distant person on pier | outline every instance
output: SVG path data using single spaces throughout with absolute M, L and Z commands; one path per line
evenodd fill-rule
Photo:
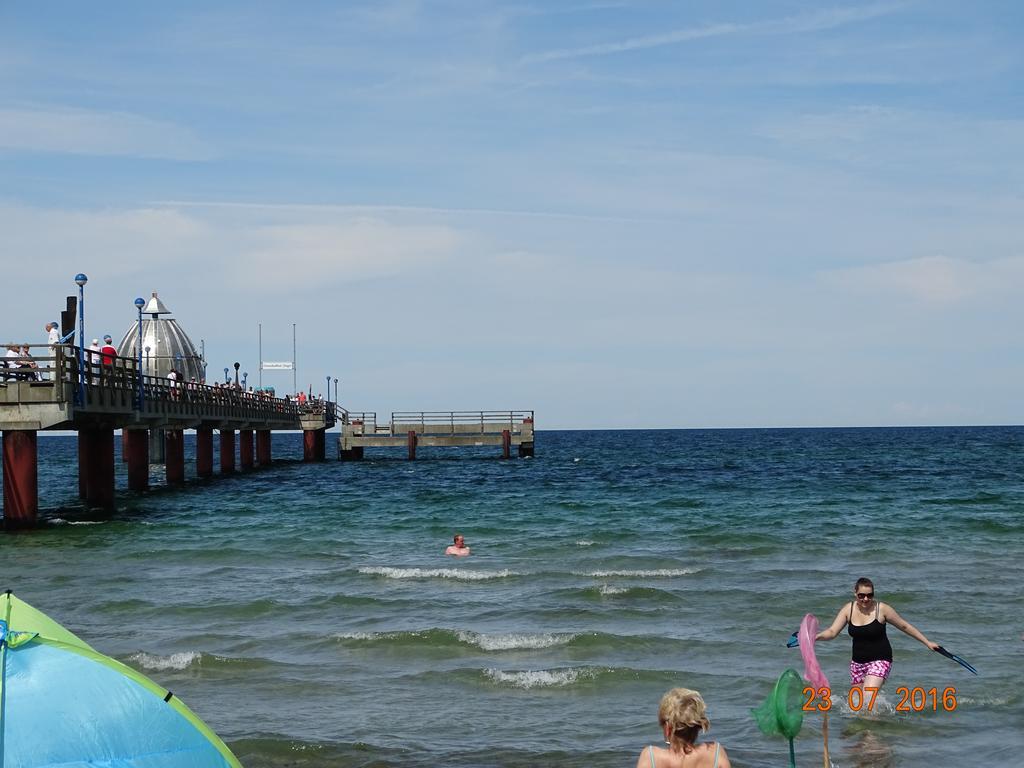
M 3 360 L 4 375 L 3 376 L 4 380 L 12 378 L 17 378 L 15 374 L 6 372 L 11 369 L 15 369 L 19 367 L 19 360 L 20 356 L 17 345 L 8 345 Z
M 60 345 L 61 337 L 59 326 L 56 322 L 48 322 L 45 327 L 48 335 L 49 354 L 51 359 L 48 368 L 55 369 L 56 365 L 57 347 Z M 56 378 L 54 373 L 50 378 Z
M 39 381 L 38 366 L 30 351 L 30 345 L 27 344 L 22 346 L 19 368 L 23 371 L 20 375 L 21 380 Z
M 101 347 L 99 343 L 99 339 L 93 339 L 91 344 L 86 351 L 86 357 L 87 367 L 91 369 L 93 375 L 91 380 L 94 385 L 100 383 L 98 374 L 101 372 Z
M 445 551 L 445 556 L 467 556 L 471 554 L 471 550 L 465 543 L 465 539 L 462 534 L 456 533 L 453 538 L 453 544 L 447 547 Z
M 117 351 L 112 342 L 112 337 L 108 334 L 103 337 L 104 341 L 100 351 L 101 355 L 102 371 L 105 378 L 109 381 L 113 379 L 114 365 L 117 355 Z

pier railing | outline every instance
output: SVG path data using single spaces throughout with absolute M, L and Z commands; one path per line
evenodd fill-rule
M 335 403 L 316 401 L 300 404 L 294 400 L 271 397 L 264 393 L 247 392 L 230 386 L 216 386 L 139 374 L 136 359 L 120 357 L 105 357 L 90 350 L 82 350 L 83 368 L 79 368 L 79 348 L 68 345 L 9 345 L 8 349 L 18 348 L 18 354 L 0 358 L 0 426 L 5 421 L 25 421 L 22 415 L 7 417 L 2 406 L 53 405 L 58 408 L 47 425 L 51 427 L 63 420 L 73 420 L 75 412 L 87 416 L 190 422 L 217 421 L 259 424 L 266 428 L 287 429 L 300 427 L 300 419 L 321 416 L 327 428 L 334 425 L 336 416 Z
M 434 435 L 483 434 L 499 432 L 503 430 L 519 431 L 524 423 L 532 423 L 534 415 L 532 410 L 510 410 L 506 411 L 414 411 L 392 412 L 390 426 L 391 435 L 401 435 L 410 432 Z

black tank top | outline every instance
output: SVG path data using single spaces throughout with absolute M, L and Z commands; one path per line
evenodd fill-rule
M 866 663 L 880 660 L 893 661 L 892 649 L 886 635 L 886 625 L 878 620 L 879 605 L 876 604 L 875 618 L 868 624 L 857 626 L 852 623 L 853 612 L 854 608 L 851 603 L 850 621 L 848 623 L 848 632 L 852 639 L 852 661 L 859 663 Z

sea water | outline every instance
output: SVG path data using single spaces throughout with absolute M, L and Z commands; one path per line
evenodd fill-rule
M 399 452 L 369 453 L 363 462 L 302 464 L 300 434 L 274 435 L 274 466 L 228 479 L 191 480 L 182 490 L 161 489 L 162 469 L 152 467 L 153 490 L 146 494 L 119 493 L 117 511 L 105 516 L 78 508 L 74 437 L 40 437 L 41 526 L 0 537 L 0 583 L 92 644 L 170 688 L 213 727 L 249 768 L 280 766 L 632 766 L 643 745 L 660 742 L 657 701 L 673 685 L 699 689 L 707 700 L 714 738 L 726 745 L 735 766 L 785 766 L 787 743 L 761 735 L 750 714 L 786 667 L 803 670 L 798 651 L 785 648 L 787 639 L 808 611 L 827 627 L 861 575 L 874 579 L 876 594 L 931 638 L 976 665 L 977 677 L 890 626 L 896 664 L 873 713 L 853 712 L 847 703 L 849 636 L 816 646 L 834 691 L 830 725 L 832 759 L 837 766 L 1019 765 L 1024 749 L 1024 601 L 1024 428 L 538 431 L 536 458 L 502 461 L 492 448 L 460 453 L 426 449 L 411 463 Z M 955 689 L 955 709 L 897 711 L 899 688 Z M 796 743 L 798 765 L 821 765 L 821 714 L 810 712 Z M 442 555 L 455 532 L 463 533 L 474 554 L 461 560 Z

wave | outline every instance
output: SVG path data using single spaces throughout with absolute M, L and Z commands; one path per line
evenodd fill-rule
M 557 590 L 555 594 L 570 600 L 577 600 L 581 599 L 592 602 L 606 602 L 610 599 L 623 602 L 627 601 L 652 603 L 679 603 L 680 597 L 670 591 L 651 586 L 631 584 L 618 584 L 604 583 L 583 587 L 576 587 Z
M 479 673 L 485 683 L 505 688 L 529 689 L 540 688 L 592 687 L 601 687 L 618 682 L 647 681 L 663 682 L 666 673 L 658 670 L 642 670 L 626 667 L 596 667 L 583 666 L 547 669 L 525 670 L 505 670 L 494 668 L 483 669 Z
M 272 664 L 264 659 L 239 657 L 227 657 L 195 651 L 183 651 L 164 655 L 138 652 L 127 657 L 126 662 L 129 666 L 152 671 L 180 671 L 196 668 L 206 670 L 219 668 L 246 669 L 262 669 Z
M 571 633 L 541 633 L 515 632 L 487 634 L 464 630 L 455 630 L 432 628 L 424 630 L 340 633 L 333 636 L 347 645 L 364 646 L 416 646 L 435 649 L 460 647 L 488 652 L 531 649 L 540 649 L 566 645 L 579 635 Z
M 636 652 L 656 650 L 678 651 L 682 646 L 689 646 L 698 641 L 677 639 L 656 635 L 619 635 L 602 632 L 508 632 L 491 634 L 465 630 L 430 628 L 430 629 L 376 632 L 351 632 L 332 635 L 333 639 L 349 647 L 373 648 L 420 649 L 426 652 L 457 651 L 494 653 L 512 651 L 560 648 L 588 655 L 629 648 Z
M 703 569 L 697 568 L 683 568 L 681 569 L 642 569 L 604 570 L 580 572 L 572 572 L 576 576 L 583 576 L 595 578 L 607 578 L 611 577 L 636 578 L 677 577 L 699 573 Z
M 479 571 L 456 568 L 442 568 L 434 569 L 383 567 L 360 567 L 357 572 L 366 575 L 380 576 L 392 579 L 418 579 L 441 578 L 471 581 L 498 579 L 519 576 L 523 574 L 506 569 L 498 571 Z

